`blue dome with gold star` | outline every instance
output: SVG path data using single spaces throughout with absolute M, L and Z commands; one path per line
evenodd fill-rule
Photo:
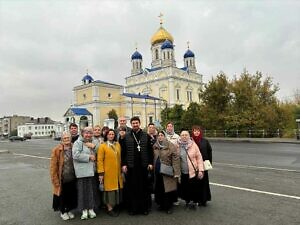
M 131 58 L 132 60 L 137 59 L 142 59 L 142 55 L 137 51 L 136 51 L 132 54 Z
M 194 53 L 189 49 L 185 52 L 184 57 L 184 58 L 193 57 L 195 57 Z
M 161 48 L 162 49 L 173 49 L 173 45 L 169 40 L 165 40 L 162 45 Z

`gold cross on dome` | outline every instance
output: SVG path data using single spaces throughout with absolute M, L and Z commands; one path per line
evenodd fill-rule
M 161 12 L 158 17 L 160 18 L 160 25 L 164 24 L 163 23 L 163 19 L 162 21 L 163 14 Z
M 88 75 L 88 68 L 86 71 Z
M 187 46 L 189 50 L 189 47 L 190 41 L 187 41 Z

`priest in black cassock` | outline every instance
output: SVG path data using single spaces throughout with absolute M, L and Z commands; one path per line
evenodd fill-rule
M 149 172 L 153 169 L 153 152 L 150 141 L 150 136 L 140 128 L 140 121 L 139 117 L 132 117 L 130 121 L 132 127 L 131 131 L 127 133 L 122 144 L 122 170 L 126 175 L 125 190 L 125 199 L 129 214 L 133 215 L 138 214 L 148 215 L 149 211 L 149 202 L 151 199 L 151 194 L 149 190 L 149 181 L 148 176 Z

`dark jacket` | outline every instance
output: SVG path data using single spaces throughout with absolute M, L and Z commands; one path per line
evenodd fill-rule
M 203 161 L 205 160 L 209 160 L 212 164 L 212 148 L 209 142 L 206 138 L 202 138 L 199 144 L 198 142 L 197 144 L 200 150 L 203 160 Z
M 125 165 L 132 169 L 135 165 L 135 159 L 137 152 L 137 144 L 135 139 L 133 135 L 133 131 L 131 130 L 130 132 L 126 133 L 125 137 L 121 143 L 122 147 L 122 165 L 123 167 Z M 135 135 L 138 141 L 140 141 L 139 145 L 141 148 L 140 154 L 141 166 L 146 167 L 153 164 L 153 151 L 151 147 L 149 135 L 140 129 Z

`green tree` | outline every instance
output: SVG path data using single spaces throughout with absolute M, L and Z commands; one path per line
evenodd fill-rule
M 239 129 L 247 132 L 241 135 L 248 135 L 248 130 L 260 130 L 264 129 L 269 136 L 277 136 L 277 131 L 287 129 L 294 130 L 296 125 L 295 119 L 300 117 L 300 106 L 297 101 L 296 96 L 294 101 L 285 103 L 281 103 L 276 96 L 279 87 L 273 83 L 272 79 L 268 76 L 264 76 L 260 71 L 254 74 L 250 74 L 245 68 L 240 76 L 229 80 L 225 73 L 221 72 L 205 85 L 200 95 L 201 99 L 201 104 L 191 103 L 187 110 L 183 110 L 182 105 L 176 105 L 172 108 L 167 107 L 161 112 L 162 123 L 165 127 L 166 121 L 172 121 L 177 131 L 182 127 L 190 128 L 194 124 L 198 124 L 209 130 L 227 130 L 232 133 Z
M 278 86 L 274 85 L 271 78 L 267 76 L 264 80 L 262 72 L 256 72 L 256 74 L 252 75 L 245 69 L 244 70 L 239 78 L 234 78 L 231 84 L 232 99 L 231 102 L 231 109 L 227 119 L 227 126 L 230 130 L 231 128 L 248 130 L 246 129 L 266 129 L 273 133 L 282 128 L 282 124 L 280 122 L 280 118 L 281 111 L 275 94 L 279 90 Z
M 118 117 L 115 109 L 113 109 L 109 111 L 108 114 L 107 113 L 109 119 L 114 119 L 115 121 L 114 129 L 115 127 L 115 130 L 118 126 Z
M 182 116 L 182 126 L 183 124 L 186 128 L 190 128 L 194 125 L 202 125 L 202 119 L 200 115 L 201 115 L 200 105 L 194 102 L 191 102 L 189 106 L 186 111 L 185 110 Z
M 293 112 L 295 120 L 296 119 L 300 119 L 300 105 L 295 105 L 294 108 Z
M 167 108 L 167 107 L 161 112 L 162 124 L 165 128 L 166 123 L 170 121 L 174 124 L 174 127 L 176 131 L 179 131 L 182 127 L 182 121 L 181 121 L 184 111 L 182 105 L 175 104 L 172 108 Z
M 209 129 L 224 129 L 225 125 L 225 118 L 228 113 L 229 106 L 231 98 L 230 83 L 225 73 L 221 72 L 219 74 L 205 85 L 204 86 L 204 90 L 202 91 L 200 96 L 202 101 L 201 106 L 201 110 L 200 117 L 203 118 L 203 126 Z
M 280 123 L 284 130 L 283 135 L 285 137 L 294 137 L 295 133 L 295 129 L 297 129 L 296 119 L 300 119 L 300 98 L 296 97 L 298 96 L 296 92 L 292 100 L 288 101 L 281 102 L 279 105 L 280 111 Z
M 167 107 L 167 104 L 165 107 L 161 112 L 161 121 L 162 119 L 161 124 L 164 128 L 165 127 L 167 122 L 171 119 L 169 119 L 171 108 Z

